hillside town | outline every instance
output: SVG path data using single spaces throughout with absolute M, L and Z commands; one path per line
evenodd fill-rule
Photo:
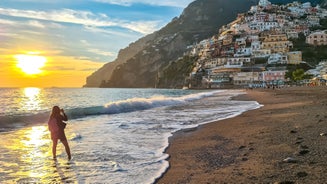
M 305 80 L 301 80 L 302 84 L 309 85 L 326 85 L 327 75 L 327 60 L 323 60 L 316 66 L 311 66 L 308 61 L 303 61 L 301 50 L 294 50 L 292 40 L 297 39 L 301 36 L 305 38 L 305 43 L 314 46 L 327 45 L 327 30 L 318 30 L 312 31 L 310 28 L 320 25 L 320 20 L 327 18 L 327 10 L 318 6 L 314 7 L 309 3 L 303 3 L 295 2 L 284 5 L 275 5 L 267 0 L 260 0 L 257 6 L 252 6 L 248 12 L 238 15 L 234 21 L 220 28 L 217 34 L 210 38 L 202 41 L 189 47 L 188 55 L 199 57 L 187 83 L 188 88 L 204 87 L 209 88 L 232 87 L 242 87 L 259 88 L 257 87 L 271 88 L 280 87 L 290 83 L 290 78 L 286 76 L 290 65 L 300 65 L 305 66 L 310 69 L 304 71 L 310 78 Z

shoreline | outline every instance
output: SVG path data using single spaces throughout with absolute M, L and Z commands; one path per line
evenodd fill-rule
M 169 145 L 164 152 L 168 154 L 169 167 L 164 174 L 154 181 L 157 183 L 279 183 L 285 182 L 296 183 L 320 183 L 326 181 L 327 163 L 325 154 L 327 150 L 325 144 L 327 137 L 319 135 L 327 132 L 327 114 L 325 110 L 327 106 L 327 87 L 294 87 L 278 89 L 261 89 L 247 90 L 245 95 L 234 96 L 234 100 L 253 100 L 264 106 L 260 108 L 245 112 L 235 117 L 201 125 L 194 129 L 177 131 L 169 139 Z M 294 160 L 285 161 L 288 157 Z

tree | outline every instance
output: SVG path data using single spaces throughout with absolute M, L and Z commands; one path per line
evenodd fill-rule
M 292 76 L 295 81 L 298 81 L 304 79 L 305 73 L 303 69 L 296 69 L 296 70 L 292 72 Z

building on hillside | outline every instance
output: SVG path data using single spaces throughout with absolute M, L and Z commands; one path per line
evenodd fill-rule
M 251 13 L 255 13 L 258 12 L 258 6 L 251 6 L 250 10 L 247 12 Z
M 252 55 L 252 48 L 240 48 L 238 49 L 237 49 L 234 55 L 234 57 L 248 57 Z
M 209 58 L 211 58 L 211 54 L 213 51 L 213 49 L 209 48 L 203 48 L 199 53 L 198 55 L 201 60 Z
M 227 62 L 227 58 L 211 58 L 213 59 L 206 60 L 204 66 L 205 69 L 210 69 L 222 66 L 226 64 Z
M 325 31 L 321 31 L 312 33 L 306 37 L 306 43 L 317 46 L 320 45 L 327 45 L 327 35 L 326 31 L 327 33 L 326 29 Z
M 261 46 L 261 42 L 259 41 L 253 41 L 252 43 L 251 41 L 252 57 L 255 58 L 266 58 L 270 56 L 271 54 L 271 50 L 269 49 L 262 49 Z
M 286 34 L 278 34 L 274 35 L 268 35 L 264 37 L 262 43 L 261 48 L 264 49 L 270 49 L 272 53 L 285 53 L 289 51 L 289 49 L 293 47 L 293 46 L 292 42 L 288 40 Z
M 322 61 L 324 62 L 320 62 L 319 65 L 321 65 L 320 76 L 325 80 L 327 80 L 327 61 Z
M 236 73 L 238 73 L 242 70 L 239 68 L 231 68 L 219 67 L 211 70 L 209 70 L 208 75 L 205 79 L 204 84 L 206 86 L 209 88 L 218 88 L 222 87 L 231 86 L 232 84 L 232 76 Z
M 264 65 L 250 65 L 252 66 L 248 66 L 242 67 L 240 72 L 236 73 L 233 74 L 233 84 L 238 86 L 249 87 L 256 87 L 254 88 L 260 87 L 264 87 L 262 80 L 262 73 L 265 69 Z
M 226 68 L 239 68 L 243 66 L 244 64 L 249 63 L 251 62 L 251 58 L 249 57 L 235 57 L 233 58 L 227 58 L 227 61 L 225 65 L 223 66 Z
M 231 45 L 225 45 L 220 47 L 219 49 L 220 57 L 233 57 L 235 52 L 234 44 L 229 44 Z
M 224 46 L 229 45 L 233 43 L 233 35 L 231 34 L 227 34 L 223 36 L 218 39 L 222 40 L 222 45 Z
M 238 32 L 241 33 L 251 34 L 252 33 L 248 23 L 243 23 L 239 25 L 238 28 Z
M 268 59 L 268 64 L 287 64 L 288 62 L 288 60 L 287 55 L 286 55 L 279 53 L 273 53 L 275 54 L 271 54 Z
M 285 15 L 281 14 L 280 14 L 276 16 L 276 20 L 279 25 L 279 26 L 283 27 L 288 21 L 289 20 L 286 20 L 290 18 Z
M 263 83 L 261 82 L 260 81 L 260 76 L 261 72 L 238 72 L 233 75 L 233 84 L 239 86 L 248 86 L 256 83 L 257 84 Z
M 307 24 L 299 24 L 294 26 L 294 30 L 299 33 L 302 33 L 306 36 L 310 34 L 310 30 Z
M 327 16 L 327 10 L 323 8 L 318 7 L 318 9 L 317 7 L 318 11 L 317 15 L 321 18 L 326 18 Z
M 320 20 L 319 16 L 313 15 L 308 15 L 307 18 L 307 23 L 311 26 L 319 26 L 320 24 Z
M 254 21 L 250 23 L 249 26 L 251 30 L 252 31 L 256 31 L 263 32 L 261 31 L 271 30 L 271 29 L 279 27 L 279 26 L 278 22 L 269 22 L 259 21 L 261 22 L 257 21 Z
M 261 42 L 259 41 L 252 41 L 251 44 L 251 48 L 253 51 L 256 50 L 260 50 L 261 48 Z
M 312 8 L 312 6 L 310 2 L 307 2 L 302 4 L 302 8 L 307 10 Z
M 295 39 L 299 38 L 299 36 L 298 32 L 292 30 L 288 30 L 286 33 L 288 39 Z
M 252 53 L 253 58 L 268 58 L 271 54 L 271 50 L 269 49 L 261 49 L 257 50 L 253 50 Z
M 288 6 L 287 9 L 292 13 L 290 14 L 294 17 L 300 17 L 306 14 L 307 13 L 306 9 L 303 8 L 301 3 L 295 1 L 292 3 L 290 3 L 286 6 Z
M 308 70 L 306 73 L 307 74 L 312 75 L 314 77 L 319 77 L 324 79 L 327 80 L 327 61 L 321 61 L 316 67 L 316 68 Z
M 267 0 L 260 0 L 258 4 L 260 6 L 266 8 L 270 6 L 271 6 L 272 3 Z
M 211 69 L 219 67 L 230 68 L 241 68 L 243 65 L 251 62 L 251 58 L 249 57 L 223 57 L 219 58 L 215 58 L 208 60 L 205 61 L 204 68 L 207 69 Z
M 246 38 L 244 37 L 240 38 L 237 38 L 235 41 L 235 47 L 236 49 L 241 48 L 245 48 L 246 46 Z
M 247 37 L 248 42 L 252 42 L 251 43 L 255 41 L 259 41 L 259 36 L 256 34 L 251 34 L 247 36 Z
M 292 51 L 294 52 L 289 52 L 286 54 L 288 59 L 287 64 L 300 64 L 302 61 L 302 52 L 300 51 Z
M 286 70 L 281 70 L 277 71 L 264 71 L 263 70 L 262 75 L 260 80 L 267 84 L 268 85 L 282 85 L 284 84 L 286 80 L 285 78 Z

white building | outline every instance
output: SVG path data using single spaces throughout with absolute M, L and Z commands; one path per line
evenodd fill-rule
M 303 9 L 308 9 L 312 8 L 311 3 L 309 2 L 305 2 L 307 3 L 303 3 L 302 6 Z
M 227 62 L 226 65 L 223 66 L 226 68 L 238 68 L 242 67 L 245 63 L 249 63 L 251 62 L 251 58 L 249 57 L 235 57 L 233 58 L 227 58 Z
M 279 27 L 279 26 L 278 22 L 260 22 L 254 21 L 252 22 L 251 22 L 249 26 L 251 30 L 257 30 L 261 32 L 262 31 L 270 30 L 274 28 Z
M 291 30 L 287 31 L 286 32 L 287 38 L 290 39 L 294 39 L 292 38 L 296 39 L 300 37 L 299 36 L 298 32 Z
M 234 53 L 234 57 L 242 57 L 251 56 L 252 54 L 252 48 L 239 48 L 238 50 L 237 48 L 235 55 Z
M 249 42 L 259 41 L 259 36 L 256 34 L 253 35 L 253 34 L 249 35 L 248 34 L 247 40 L 248 38 Z
M 251 43 L 251 47 L 253 51 L 260 50 L 261 48 L 261 42 L 259 41 L 252 41 Z
M 256 13 L 258 11 L 258 7 L 256 6 L 251 6 L 250 10 L 248 11 L 251 13 Z
M 230 68 L 238 68 L 242 67 L 245 63 L 249 63 L 251 62 L 251 58 L 249 57 L 235 57 L 229 58 L 223 57 L 225 58 L 214 58 L 206 61 L 204 65 L 204 66 L 206 69 L 210 69 L 219 67 Z
M 316 67 L 316 68 L 308 70 L 306 73 L 306 74 L 313 75 L 315 77 L 320 77 L 326 80 L 327 80 L 327 61 L 323 61 L 319 63 Z
M 242 37 L 244 38 L 237 38 L 235 41 L 235 43 L 239 46 L 244 46 L 245 48 L 246 44 L 246 38 Z
M 252 52 L 252 56 L 255 58 L 266 58 L 270 56 L 271 54 L 271 50 L 269 49 L 261 49 L 257 50 L 253 50 Z
M 280 54 L 278 53 L 274 53 L 276 54 L 271 54 L 269 58 L 268 59 L 268 64 L 287 64 L 288 60 L 287 55 Z
M 290 10 L 293 16 L 299 17 L 305 15 L 306 14 L 306 10 L 300 7 L 295 7 L 291 6 L 293 7 L 288 7 L 288 10 Z
M 271 4 L 272 3 L 267 0 L 260 0 L 258 4 L 259 6 L 263 7 L 267 7 L 271 5 Z

